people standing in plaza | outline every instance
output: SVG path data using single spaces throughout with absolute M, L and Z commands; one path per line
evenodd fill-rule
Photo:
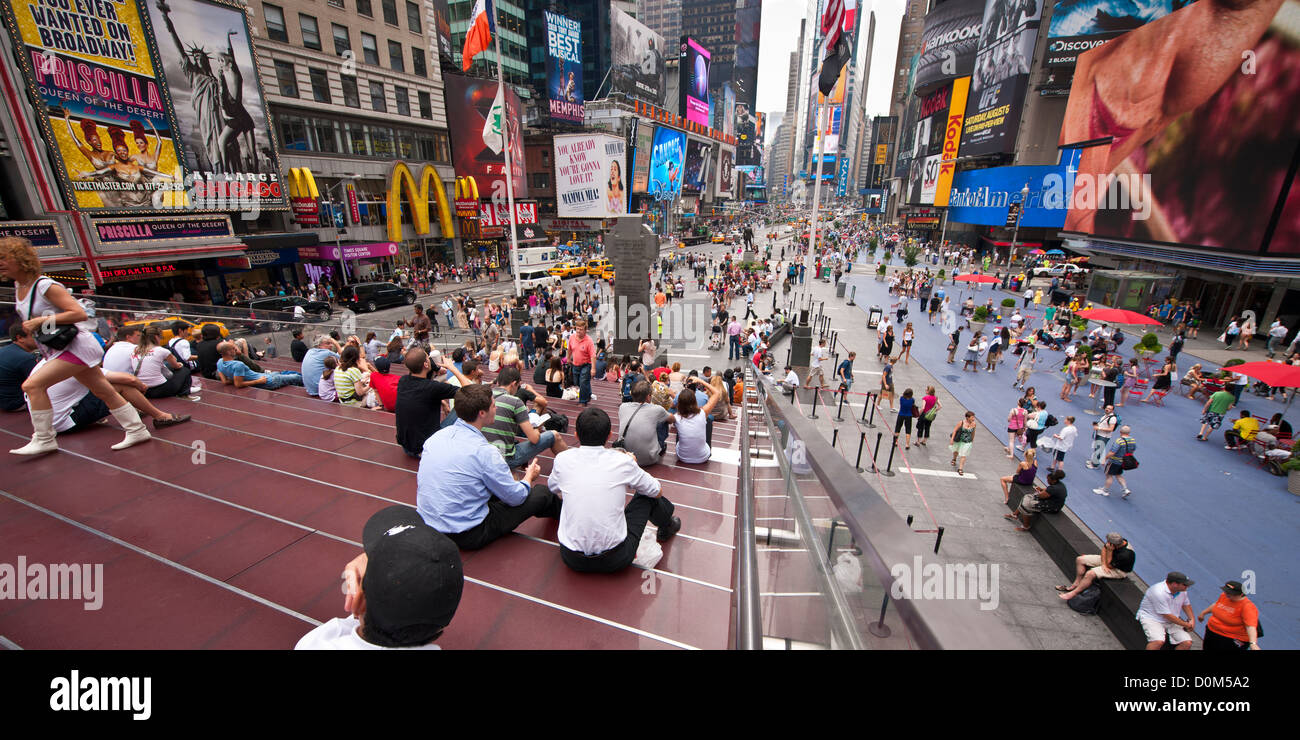
M 951 465 L 958 468 L 958 475 L 964 475 L 964 464 L 972 447 L 974 434 L 977 425 L 974 411 L 966 411 L 962 421 L 957 424 L 950 436 L 950 449 L 953 453 Z
M 919 416 L 920 411 L 913 396 L 912 388 L 906 388 L 899 400 L 898 414 L 896 420 L 894 432 L 895 445 L 901 430 L 906 429 L 905 440 L 905 449 L 910 449 L 913 421 L 914 417 Z
M 1048 470 L 1063 470 L 1065 456 L 1072 447 L 1078 433 L 1075 423 L 1075 416 L 1065 416 L 1065 422 L 1060 431 L 1050 435 L 1044 440 L 1041 446 L 1050 456 Z
M 1009 411 L 1007 422 L 1008 440 L 1006 450 L 1006 457 L 1012 458 L 1016 449 L 1018 449 L 1018 442 L 1023 439 L 1026 423 L 1027 411 L 1022 405 L 1018 404 Z
M 892 362 L 887 355 L 881 373 L 881 382 L 879 396 L 876 402 L 878 406 L 882 400 L 888 399 L 890 406 L 890 412 L 894 412 L 894 389 L 893 366 Z
M 830 355 L 826 339 L 821 339 L 818 345 L 812 349 L 810 360 L 811 367 L 808 372 L 807 381 L 803 388 L 809 389 L 814 387 L 814 377 L 817 382 L 817 388 L 822 389 L 828 388 L 824 375 L 824 366 L 826 361 L 830 359 Z
M 1173 643 L 1177 650 L 1190 650 L 1195 623 L 1193 611 L 1185 592 L 1195 583 L 1181 572 L 1169 572 L 1165 580 L 1149 587 L 1139 605 L 1136 616 L 1148 641 L 1146 650 L 1161 650 L 1167 641 Z M 1179 618 L 1180 613 L 1186 618 Z
M 1131 494 L 1124 477 L 1125 470 L 1130 468 L 1125 465 L 1136 467 L 1136 460 L 1132 457 L 1136 450 L 1136 441 L 1130 436 L 1131 428 L 1126 425 L 1119 428 L 1119 436 L 1111 441 L 1107 448 L 1105 463 L 1105 481 L 1101 487 L 1094 489 L 1094 493 L 1104 496 L 1109 496 L 1109 488 L 1113 480 L 1117 479 L 1123 490 L 1123 498 L 1128 498 Z
M 1205 622 L 1208 614 L 1202 650 L 1259 650 L 1259 616 L 1257 606 L 1245 595 L 1242 582 L 1229 581 L 1221 588 L 1222 592 L 1217 601 L 1198 614 L 1198 621 Z
M 910 351 L 915 335 L 912 323 L 907 322 L 903 331 L 902 338 L 902 347 L 901 358 L 905 364 L 910 364 Z
M 1210 395 L 1203 407 L 1201 419 L 1201 426 L 1196 439 L 1200 441 L 1207 441 L 1209 432 L 1217 429 L 1221 426 L 1224 415 L 1235 405 L 1235 398 L 1231 392 L 1222 389 Z
M 1103 461 L 1112 436 L 1119 423 L 1119 419 L 1114 412 L 1114 406 L 1106 405 L 1098 421 L 1092 423 L 1093 434 L 1091 455 L 1085 466 L 1093 470 L 1100 466 Z

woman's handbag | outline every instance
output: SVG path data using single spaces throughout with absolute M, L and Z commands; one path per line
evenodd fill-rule
M 47 329 L 47 324 L 43 323 L 41 327 L 33 334 L 33 338 L 39 343 L 48 347 L 53 350 L 64 350 L 76 337 L 79 330 L 75 324 L 55 325 L 53 330 Z M 28 319 L 33 318 L 34 300 L 40 277 L 33 284 L 29 294 L 29 302 Z

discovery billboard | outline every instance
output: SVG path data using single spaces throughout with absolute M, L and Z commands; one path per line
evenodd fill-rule
M 1073 66 L 1081 53 L 1097 47 L 1123 34 L 1192 4 L 1196 0 L 1061 0 L 1054 5 L 1048 32 L 1048 41 L 1044 66 Z

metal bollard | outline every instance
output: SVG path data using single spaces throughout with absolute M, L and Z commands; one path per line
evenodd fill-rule
M 892 440 L 890 453 L 886 469 L 880 473 L 887 477 L 892 477 L 896 474 L 892 470 L 892 464 L 898 440 L 896 436 Z
M 887 638 L 891 635 L 891 629 L 883 623 L 889 601 L 889 595 L 887 591 L 883 598 L 878 623 L 868 623 L 868 630 L 872 635 L 882 639 Z
M 812 408 L 809 418 L 813 419 L 817 419 L 819 418 L 816 412 L 817 404 L 819 393 L 817 389 L 814 389 Z
M 833 430 L 832 445 L 833 450 L 837 446 L 838 433 L 838 428 Z
M 858 472 L 863 472 L 864 470 L 861 466 L 861 458 L 865 442 L 865 432 L 860 432 L 860 441 L 855 466 Z
M 912 524 L 914 520 L 914 515 L 910 514 L 909 514 L 906 519 L 906 524 L 910 527 Z
M 937 528 L 937 532 L 936 541 L 934 547 L 934 552 L 936 555 L 939 551 L 940 545 L 945 529 L 942 525 Z
M 880 473 L 877 463 L 877 458 L 879 453 L 881 440 L 884 434 L 878 432 L 877 438 L 877 442 L 873 451 L 872 464 L 872 473 Z
M 879 393 L 877 392 L 869 399 L 871 408 L 870 418 L 867 422 L 867 426 L 874 428 L 874 415 L 878 399 Z
M 839 406 L 837 412 L 836 421 L 842 421 L 842 415 L 843 409 L 845 402 L 845 394 L 841 392 L 840 397 L 841 395 Z

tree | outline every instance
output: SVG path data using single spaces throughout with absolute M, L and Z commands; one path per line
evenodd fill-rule
M 908 267 L 914 267 L 918 261 L 918 255 L 921 250 L 919 246 L 910 244 L 903 247 L 904 264 Z

